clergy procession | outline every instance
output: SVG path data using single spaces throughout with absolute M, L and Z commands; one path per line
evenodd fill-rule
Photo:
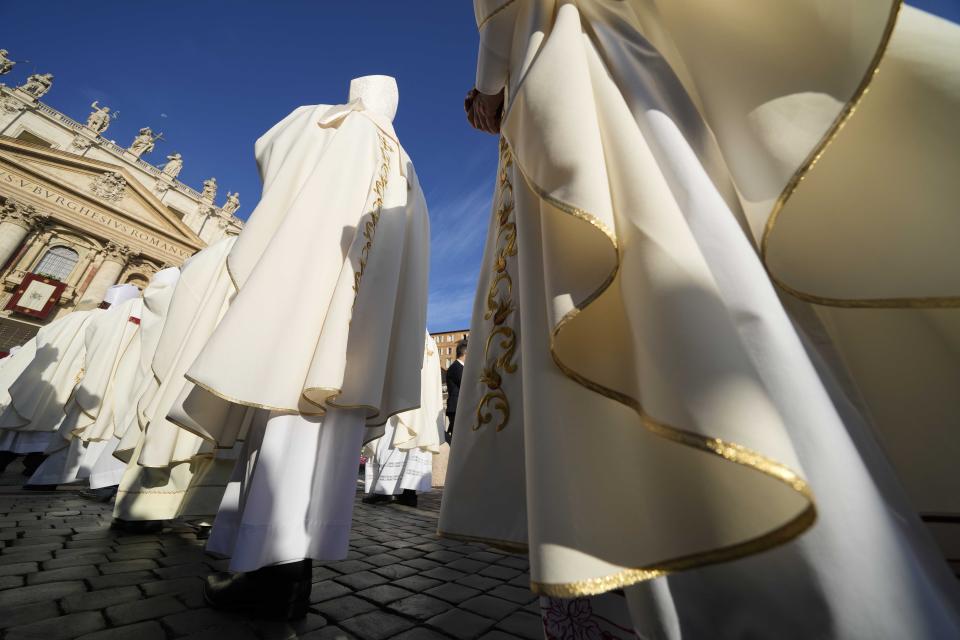
M 0 499 L 0 585 L 0 637 L 90 637 L 242 637 L 231 624 L 281 623 L 288 637 L 360 638 L 929 639 L 960 638 L 960 524 L 960 215 L 960 28 L 947 9 L 888 0 L 707 1 L 703 0 L 474 0 L 476 77 L 456 77 L 467 97 L 436 106 L 484 144 L 482 161 L 492 166 L 475 237 L 455 225 L 441 234 L 427 201 L 444 203 L 445 185 L 429 183 L 401 141 L 437 134 L 398 122 L 407 90 L 403 76 L 359 74 L 335 92 L 300 86 L 301 102 L 279 105 L 287 115 L 250 141 L 263 193 L 238 234 L 210 242 L 180 264 L 157 270 L 143 286 L 120 282 L 82 308 L 57 316 L 0 361 L 0 471 L 6 479 Z M 480 258 L 464 298 L 470 344 L 436 339 L 436 266 L 464 233 Z M 105 558 L 142 546 L 140 578 L 109 585 L 171 610 L 124 619 L 119 592 L 84 610 L 71 595 L 42 596 L 41 584 L 97 594 L 94 541 L 108 541 Z M 185 538 L 204 569 L 175 578 L 198 581 L 195 599 L 147 589 Z M 180 628 L 183 608 L 218 612 L 216 626 Z M 49 524 L 29 515 L 66 496 L 72 501 Z M 102 512 L 95 527 L 70 522 Z M 31 548 L 33 529 L 52 532 Z

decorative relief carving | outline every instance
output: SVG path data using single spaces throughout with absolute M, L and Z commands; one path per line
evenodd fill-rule
M 102 252 L 104 259 L 117 262 L 124 264 L 132 257 L 139 254 L 132 249 L 127 245 L 123 245 L 110 241 L 103 246 Z
M 0 106 L 5 112 L 13 114 L 25 109 L 26 107 L 22 102 L 11 96 L 4 96 L 0 101 Z
M 90 185 L 90 190 L 101 199 L 115 202 L 122 200 L 125 194 L 127 183 L 125 179 L 120 173 L 109 171 L 97 177 Z
M 20 90 L 30 95 L 36 99 L 40 98 L 48 92 L 52 86 L 54 76 L 50 73 L 44 74 L 34 74 L 30 75 L 25 83 L 19 87 Z
M 86 149 L 93 145 L 93 141 L 78 132 L 74 137 L 70 144 L 70 148 L 81 152 Z
M 48 216 L 37 211 L 37 209 L 31 205 L 20 202 L 11 198 L 7 198 L 5 202 L 0 208 L 0 222 L 10 222 L 18 225 L 28 230 L 42 224 L 48 220 Z

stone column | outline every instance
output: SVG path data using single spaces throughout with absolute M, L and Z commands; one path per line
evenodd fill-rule
M 4 265 L 18 250 L 27 236 L 30 230 L 42 221 L 44 217 L 36 211 L 33 206 L 8 198 L 0 210 L 0 266 Z
M 130 247 L 118 245 L 109 241 L 103 250 L 103 260 L 99 268 L 87 287 L 77 305 L 77 309 L 90 309 L 98 306 L 109 288 L 116 284 L 132 253 Z

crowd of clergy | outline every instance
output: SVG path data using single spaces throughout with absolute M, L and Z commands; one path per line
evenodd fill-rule
M 211 606 L 282 618 L 303 616 L 309 603 L 311 562 L 343 559 L 347 555 L 360 452 L 366 451 L 365 501 L 417 504 L 449 427 L 453 434 L 438 535 L 530 554 L 531 589 L 541 597 L 546 637 L 960 639 L 957 583 L 919 514 L 959 514 L 960 384 L 960 216 L 955 215 L 960 167 L 960 26 L 893 0 L 806 0 L 789 3 L 568 0 L 474 0 L 480 43 L 475 85 L 463 103 L 471 126 L 500 136 L 498 169 L 471 325 L 471 358 L 457 365 L 457 411 L 444 407 L 438 349 L 426 331 L 430 225 L 423 190 L 393 126 L 400 91 L 387 75 L 353 79 L 346 103 L 298 107 L 255 142 L 264 193 L 243 230 L 156 274 L 142 293 L 130 284 L 112 287 L 99 307 L 59 317 L 0 363 L 0 466 L 22 455 L 28 487 L 44 489 L 86 480 L 90 499 L 114 500 L 114 526 L 127 532 L 160 531 L 173 519 L 194 525 L 211 553 L 230 558 L 230 571 L 208 576 L 204 593 Z

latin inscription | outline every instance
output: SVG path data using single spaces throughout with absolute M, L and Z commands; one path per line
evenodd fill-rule
M 154 247 L 161 251 L 185 258 L 191 255 L 192 251 L 166 241 L 147 232 L 140 228 L 130 226 L 122 221 L 90 208 L 65 196 L 27 179 L 0 168 L 0 182 L 10 184 L 22 190 L 27 191 L 47 201 L 65 208 L 75 213 L 123 234 L 137 239 L 146 244 Z

